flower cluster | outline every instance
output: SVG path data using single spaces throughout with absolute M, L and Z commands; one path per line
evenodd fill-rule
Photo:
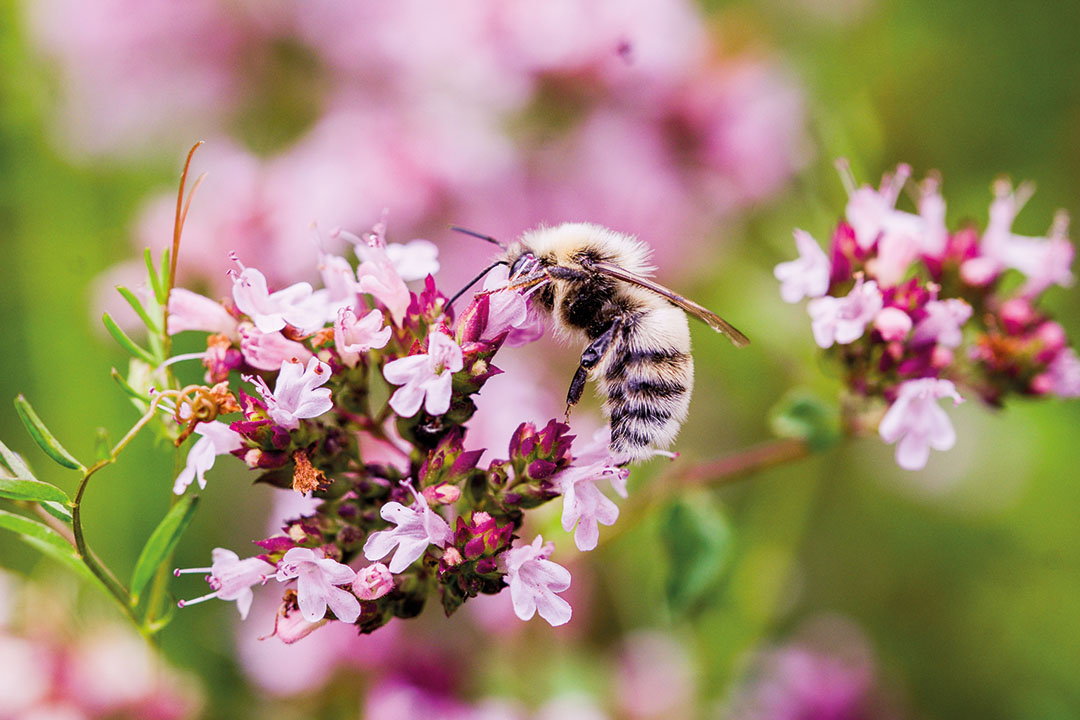
M 597 546 L 600 524 L 614 524 L 619 508 L 596 487 L 605 478 L 625 498 L 627 472 L 608 449 L 608 435 L 599 436 L 578 454 L 568 424 L 552 420 L 542 427 L 523 422 L 508 436 L 506 455 L 480 465 L 485 449 L 466 449 L 467 424 L 477 409 L 472 399 L 500 371 L 491 360 L 503 344 L 535 340 L 544 324 L 501 267 L 456 318 L 429 272 L 439 267 L 429 245 L 387 245 L 382 224 L 362 238 L 336 232 L 353 243 L 358 263 L 320 251 L 321 289 L 304 282 L 273 290 L 262 273 L 234 256 L 232 299 L 221 304 L 178 288 L 169 301 L 171 332 L 198 330 L 208 333 L 206 352 L 173 358 L 199 358 L 221 406 L 213 416 L 239 414 L 231 421 L 199 418 L 185 433 L 199 435 L 173 488 L 180 495 L 196 480 L 205 488 L 205 474 L 219 456 L 232 454 L 258 473 L 257 482 L 310 494 L 319 501 L 314 513 L 286 521 L 282 533 L 257 541 L 263 553 L 244 559 L 229 550 L 215 548 L 211 567 L 175 571 L 206 573 L 212 592 L 180 606 L 215 598 L 236 602 L 240 615 L 247 616 L 255 588 L 275 580 L 286 587 L 274 634 L 288 643 L 297 640 L 329 620 L 355 624 L 361 632 L 372 632 L 393 618 L 417 615 L 430 595 L 437 594 L 448 615 L 473 596 L 509 591 L 517 615 L 524 620 L 538 614 L 555 626 L 570 620 L 571 606 L 558 595 L 570 586 L 570 572 L 549 559 L 554 546 L 537 536 L 533 542 L 516 542 L 527 511 L 562 496 L 564 529 L 572 530 L 579 550 Z M 426 275 L 421 292 L 411 292 L 405 280 Z M 176 418 L 196 417 L 179 406 Z
M 945 224 L 945 205 L 936 176 L 920 183 L 916 213 L 899 210 L 895 205 L 911 171 L 903 164 L 883 179 L 880 188 L 856 187 L 845 165 L 840 167 L 850 196 L 845 217 L 835 229 L 828 254 L 803 230 L 794 231 L 799 259 L 776 266 L 782 299 L 793 304 L 807 297 L 814 341 L 840 363 L 848 389 L 859 399 L 882 398 L 889 406 L 877 428 L 887 443 L 896 443 L 896 460 L 903 469 L 921 469 L 927 462 L 930 449 L 947 450 L 955 444 L 955 431 L 939 400 L 962 401 L 961 391 L 996 407 L 1010 394 L 1080 397 L 1080 363 L 1061 326 L 1037 306 L 1040 294 L 1053 285 L 1071 285 L 1073 249 L 1067 235 L 1068 217 L 1062 212 L 1055 217 L 1047 237 L 1026 237 L 1012 232 L 1013 222 L 1033 190 L 1026 183 L 1014 189 L 1007 180 L 996 181 L 986 229 L 981 233 L 968 225 L 950 233 Z

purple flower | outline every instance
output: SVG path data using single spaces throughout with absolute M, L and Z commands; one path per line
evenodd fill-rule
M 915 470 L 925 467 L 931 447 L 938 450 L 948 450 L 955 444 L 956 434 L 949 418 L 936 401 L 949 396 L 958 404 L 963 401 L 952 382 L 944 379 L 924 378 L 905 382 L 901 385 L 896 399 L 883 418 L 879 426 L 879 434 L 886 443 L 897 443 L 896 462 L 902 469 Z
M 628 469 L 617 467 L 617 460 L 609 451 L 610 435 L 608 429 L 603 429 L 581 455 L 574 458 L 573 465 L 558 473 L 552 479 L 563 495 L 562 528 L 568 532 L 577 526 L 574 535 L 575 543 L 580 551 L 594 550 L 598 543 L 599 531 L 598 524 L 613 525 L 619 516 L 619 507 L 599 491 L 596 483 L 601 479 L 607 479 L 620 496 L 627 497 L 626 482 L 629 473 Z
M 310 283 L 300 282 L 273 293 L 269 292 L 265 276 L 255 268 L 246 268 L 234 257 L 242 272 L 232 272 L 233 284 L 233 296 L 237 309 L 250 317 L 261 332 L 268 333 L 282 330 L 287 323 L 307 332 L 321 327 L 324 321 L 322 315 L 311 301 L 313 291 Z
M 809 233 L 796 229 L 793 234 L 800 257 L 796 260 L 778 264 L 774 270 L 774 276 L 781 282 L 780 295 L 785 302 L 794 303 L 804 298 L 816 298 L 825 295 L 829 288 L 830 264 L 828 257 Z
M 374 532 L 368 537 L 363 549 L 365 557 L 372 562 L 380 560 L 397 547 L 388 569 L 392 573 L 400 573 L 421 557 L 431 544 L 443 549 L 452 539 L 452 532 L 447 522 L 430 508 L 421 494 L 417 494 L 410 484 L 409 488 L 416 500 L 414 506 L 408 508 L 397 502 L 389 502 L 383 505 L 380 512 L 381 517 L 397 526 L 392 529 Z
M 272 394 L 262 378 L 245 376 L 244 379 L 254 383 L 257 390 L 267 403 L 267 411 L 271 419 L 278 425 L 288 430 L 298 428 L 300 419 L 313 418 L 329 411 L 333 406 L 330 389 L 318 387 L 328 382 L 331 375 L 331 367 L 312 356 L 305 369 L 300 362 L 290 361 L 283 363 Z
M 277 579 L 282 582 L 297 578 L 297 594 L 298 604 L 303 618 L 309 622 L 317 622 L 323 618 L 328 605 L 340 622 L 353 623 L 360 614 L 360 603 L 351 592 L 335 586 L 352 584 L 357 574 L 347 566 L 326 557 L 319 556 L 313 549 L 296 547 L 289 550 L 278 564 Z
M 486 327 L 481 339 L 492 340 L 502 333 L 509 330 L 505 343 L 509 347 L 522 346 L 543 336 L 544 326 L 542 315 L 532 308 L 525 294 L 515 290 L 504 290 L 509 282 L 509 269 L 504 266 L 500 266 L 493 269 L 484 280 L 483 289 L 489 292 L 489 303 Z
M 815 340 L 820 347 L 827 348 L 835 344 L 849 344 L 863 335 L 866 325 L 873 320 L 884 304 L 882 295 L 875 281 L 864 282 L 860 275 L 852 291 L 843 298 L 827 296 L 811 300 L 806 307 L 812 320 L 812 329 Z
M 570 573 L 563 567 L 547 559 L 554 548 L 551 543 L 544 545 L 542 537 L 538 535 L 531 545 L 523 545 L 508 550 L 499 557 L 506 574 L 505 580 L 510 589 L 515 614 L 522 620 L 530 620 L 536 612 L 553 626 L 563 625 L 570 620 L 572 611 L 568 602 L 556 594 L 569 588 L 571 581 Z
M 338 315 L 334 325 L 334 343 L 342 362 L 350 367 L 355 367 L 361 354 L 373 348 L 382 348 L 388 343 L 393 330 L 384 324 L 383 314 L 378 310 L 372 310 L 362 318 L 358 319 L 352 308 L 343 308 L 338 311 Z
M 212 552 L 212 567 L 205 568 L 175 569 L 174 576 L 190 573 L 209 573 L 207 580 L 214 592 L 192 600 L 182 600 L 177 603 L 180 608 L 214 598 L 228 601 L 236 601 L 241 618 L 245 620 L 253 600 L 252 585 L 265 583 L 274 571 L 273 565 L 257 557 L 248 558 L 241 560 L 235 552 L 222 548 L 215 548 Z
M 911 341 L 916 344 L 933 343 L 952 348 L 958 347 L 962 341 L 962 326 L 971 316 L 973 311 L 971 306 L 963 300 L 954 298 L 943 300 L 933 300 L 926 303 L 925 308 L 928 315 L 916 324 Z
M 390 398 L 389 405 L 400 417 L 411 417 L 418 412 L 422 404 L 430 415 L 442 415 L 450 409 L 452 374 L 463 369 L 463 355 L 461 347 L 445 334 L 434 329 L 428 333 L 428 353 L 399 358 L 386 364 L 382 372 L 387 381 L 395 385 L 401 385 Z
M 213 467 L 217 456 L 228 454 L 243 447 L 243 437 L 223 422 L 215 421 L 198 423 L 194 432 L 202 437 L 189 449 L 185 467 L 176 478 L 173 490 L 174 494 L 181 495 L 193 481 L 197 480 L 200 488 L 206 488 L 205 472 Z

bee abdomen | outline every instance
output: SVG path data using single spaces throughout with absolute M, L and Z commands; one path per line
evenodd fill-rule
M 612 450 L 635 461 L 649 457 L 651 450 L 665 448 L 673 441 L 687 413 L 693 378 L 693 368 L 690 354 L 675 348 L 628 349 L 624 346 L 616 349 L 601 379 L 601 386 L 606 397 L 605 407 L 610 417 Z

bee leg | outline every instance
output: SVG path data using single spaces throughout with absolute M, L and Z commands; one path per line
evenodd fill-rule
M 568 422 L 571 408 L 578 403 L 582 397 L 589 370 L 598 364 L 610 348 L 615 337 L 622 324 L 621 318 L 616 318 L 582 353 L 580 363 L 569 388 L 567 400 L 566 418 Z

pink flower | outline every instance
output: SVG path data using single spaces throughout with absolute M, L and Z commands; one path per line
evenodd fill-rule
M 463 354 L 460 346 L 444 333 L 434 329 L 428 333 L 428 353 L 399 358 L 386 364 L 382 372 L 387 381 L 395 385 L 401 385 L 390 398 L 389 405 L 400 417 L 411 417 L 418 412 L 422 404 L 430 415 L 441 415 L 449 410 L 452 391 L 452 374 L 463 369 Z
M 200 422 L 195 429 L 194 433 L 201 436 L 191 447 L 188 453 L 185 468 L 180 472 L 175 481 L 173 492 L 180 496 L 196 478 L 201 489 L 206 487 L 205 473 L 214 466 L 217 456 L 228 454 L 243 447 L 243 438 L 222 421 Z
M 320 250 L 318 268 L 323 281 L 324 287 L 313 292 L 312 304 L 320 308 L 324 321 L 334 321 L 340 310 L 355 304 L 359 291 L 359 285 L 354 271 L 348 260 L 343 257 L 331 254 Z
M 319 388 L 331 378 L 331 367 L 312 356 L 308 361 L 305 369 L 299 361 L 287 361 L 282 365 L 272 394 L 262 378 L 245 376 L 244 379 L 253 383 L 268 405 L 268 414 L 275 423 L 288 430 L 298 428 L 300 419 L 317 417 L 333 408 L 330 388 Z
M 498 266 L 491 271 L 484 280 L 483 289 L 490 292 L 487 324 L 481 339 L 492 340 L 503 332 L 509 330 L 505 343 L 508 347 L 518 347 L 534 341 L 543 335 L 544 329 L 543 317 L 531 307 L 525 294 L 516 290 L 503 290 L 509 282 L 509 269 L 504 266 Z
M 405 244 L 393 243 L 387 244 L 385 248 L 386 255 L 401 278 L 406 282 L 423 279 L 429 275 L 434 275 L 439 271 L 438 248 L 434 243 L 423 239 L 415 239 Z
M 830 264 L 828 257 L 809 233 L 796 229 L 794 235 L 800 259 L 778 264 L 774 270 L 774 276 L 781 282 L 780 295 L 785 302 L 794 303 L 804 298 L 817 298 L 825 295 L 829 288 Z
M 905 382 L 901 385 L 896 399 L 883 418 L 879 426 L 879 434 L 886 443 L 897 443 L 896 462 L 902 468 L 910 470 L 921 469 L 926 465 L 931 447 L 938 450 L 948 450 L 955 444 L 956 434 L 949 418 L 936 401 L 949 396 L 958 404 L 963 401 L 952 382 L 944 379 L 924 378 Z
M 568 589 L 571 582 L 570 573 L 563 567 L 547 559 L 554 548 L 551 543 L 544 545 L 542 537 L 538 535 L 531 545 L 522 545 L 506 551 L 499 557 L 506 573 L 505 580 L 510 589 L 515 614 L 522 620 L 530 620 L 536 612 L 553 626 L 563 625 L 570 620 L 572 611 L 570 604 L 556 594 Z
M 856 188 L 847 163 L 837 163 L 849 193 L 849 200 L 846 210 L 847 220 L 854 230 L 857 243 L 864 249 L 870 249 L 876 241 L 884 245 L 899 242 L 919 247 L 918 239 L 924 232 L 924 222 L 920 216 L 894 209 L 904 185 L 911 175 L 911 167 L 905 164 L 898 165 L 895 173 L 883 176 L 880 190 L 875 190 L 867 185 Z
M 1033 192 L 1033 186 L 1027 183 L 1022 184 L 1014 190 L 1008 181 L 1002 180 L 995 184 L 995 198 L 990 205 L 990 220 L 982 238 L 981 249 L 984 255 L 992 259 L 1001 266 L 1017 269 L 1028 278 L 1022 292 L 1029 295 L 1036 295 L 1054 284 L 1069 286 L 1074 281 L 1070 268 L 1074 255 L 1074 249 L 1068 238 L 1068 215 L 1060 211 L 1055 217 L 1048 238 L 1036 238 L 1017 235 L 1012 232 L 1012 225 L 1017 215 Z
M 394 581 L 391 571 L 381 563 L 375 563 L 358 571 L 352 585 L 352 592 L 361 600 L 370 601 L 382 597 L 394 589 Z
M 923 343 L 934 342 L 945 347 L 956 348 L 962 343 L 962 326 L 971 316 L 973 311 L 971 306 L 963 300 L 954 298 L 943 300 L 934 300 L 927 302 L 925 309 L 928 315 L 915 326 L 912 338 L 913 343 Z
M 341 308 L 334 325 L 334 336 L 335 346 L 343 363 L 351 367 L 355 367 L 361 355 L 373 348 L 382 348 L 388 343 L 393 330 L 388 326 L 384 326 L 384 317 L 380 310 L 372 310 L 361 319 L 357 318 L 352 308 Z
M 815 340 L 820 347 L 827 348 L 835 344 L 849 344 L 863 335 L 866 325 L 873 320 L 884 304 L 882 295 L 875 281 L 864 282 L 860 276 L 852 290 L 845 298 L 826 296 L 811 300 L 806 307 L 812 320 L 812 329 Z
M 297 578 L 297 600 L 303 618 L 309 622 L 317 622 L 323 618 L 328 605 L 339 621 L 353 623 L 360 614 L 360 602 L 350 592 L 335 586 L 351 584 L 357 574 L 349 567 L 323 556 L 308 548 L 294 547 L 287 552 L 278 564 L 277 579 L 282 582 Z
M 223 334 L 235 340 L 237 336 L 237 320 L 219 303 L 184 288 L 176 287 L 170 292 L 168 306 L 169 315 L 168 330 L 170 335 L 189 330 Z
M 174 569 L 174 576 L 189 573 L 210 573 L 207 580 L 214 592 L 192 600 L 181 600 L 178 604 L 180 608 L 214 598 L 237 602 L 237 608 L 242 618 L 246 618 L 253 599 L 252 585 L 265 583 L 274 571 L 273 565 L 257 557 L 248 558 L 241 560 L 235 552 L 222 548 L 215 548 L 212 552 L 212 567 L 206 568 Z
M 312 286 L 305 282 L 297 283 L 274 293 L 269 292 L 265 276 L 255 268 L 246 268 L 236 260 L 241 269 L 240 273 L 233 273 L 233 296 L 237 309 L 249 316 L 261 332 L 268 333 L 282 330 L 288 323 L 304 332 L 309 332 L 321 327 L 324 321 L 312 302 Z
M 286 338 L 278 331 L 265 333 L 246 321 L 239 326 L 241 355 L 248 364 L 256 369 L 273 372 L 280 370 L 285 363 L 292 361 L 303 363 L 310 361 L 314 356 L 303 344 Z
M 1044 375 L 1046 382 L 1047 391 L 1060 397 L 1080 397 L 1080 359 L 1073 348 L 1064 348 L 1057 354 Z
M 600 492 L 596 484 L 600 479 L 607 479 L 618 494 L 623 498 L 627 497 L 626 483 L 629 473 L 628 469 L 617 467 L 617 460 L 609 451 L 610 431 L 606 428 L 598 431 L 597 436 L 581 455 L 574 458 L 573 465 L 560 472 L 552 478 L 563 495 L 562 528 L 568 532 L 576 527 L 574 537 L 576 546 L 582 551 L 594 550 L 598 543 L 599 531 L 598 525 L 614 525 L 620 511 L 616 504 Z
M 381 222 L 364 240 L 342 230 L 337 233 L 354 243 L 354 250 L 361 263 L 357 270 L 360 291 L 372 295 L 387 307 L 394 322 L 400 326 L 410 302 L 410 294 L 408 289 L 387 252 L 383 236 L 384 226 Z
M 389 565 L 389 571 L 395 574 L 403 571 L 424 554 L 430 544 L 443 549 L 452 538 L 452 532 L 447 522 L 429 507 L 423 496 L 416 493 L 410 484 L 409 488 L 417 502 L 408 508 L 397 502 L 389 502 L 383 505 L 380 514 L 382 518 L 396 525 L 393 529 L 374 532 L 368 537 L 363 549 L 365 557 L 372 562 L 380 560 L 397 547 L 394 556 Z
M 903 340 L 912 329 L 913 321 L 907 313 L 896 307 L 886 307 L 877 314 L 874 320 L 874 326 L 881 334 L 883 339 L 888 342 Z

